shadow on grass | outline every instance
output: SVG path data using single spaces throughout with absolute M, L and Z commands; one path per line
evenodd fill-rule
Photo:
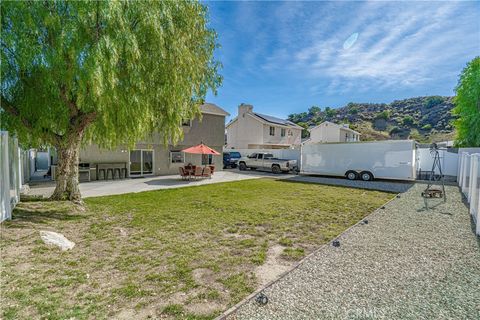
M 185 180 L 181 180 L 180 175 L 178 179 L 172 178 L 162 178 L 153 180 L 145 181 L 144 183 L 148 185 L 154 185 L 173 186 L 187 185 L 191 184 L 194 185 L 195 181 L 196 180 L 189 180 L 191 181 Z
M 20 203 L 14 210 L 12 214 L 12 220 L 4 224 L 10 228 L 27 228 L 31 224 L 46 224 L 52 221 L 71 221 L 85 219 L 87 218 L 87 214 L 79 211 L 73 204 L 67 203 L 47 201 L 30 201 L 26 203 Z

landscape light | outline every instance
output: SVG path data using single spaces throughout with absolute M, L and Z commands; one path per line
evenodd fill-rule
M 263 293 L 259 293 L 256 297 L 255 300 L 258 304 L 262 305 L 266 305 L 268 302 L 269 301 L 267 296 Z

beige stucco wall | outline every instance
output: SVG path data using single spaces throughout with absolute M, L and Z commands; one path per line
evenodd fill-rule
M 330 142 L 340 142 L 340 131 L 338 126 L 328 123 L 323 123 L 318 126 L 310 130 L 310 142 L 316 143 L 317 142 L 321 142 L 325 143 Z
M 170 151 L 178 151 L 198 144 L 202 142 L 222 154 L 224 141 L 225 123 L 225 117 L 211 114 L 204 114 L 201 120 L 197 119 L 193 120 L 191 127 L 184 127 L 184 139 L 174 146 L 172 145 L 165 146 L 159 134 L 155 134 L 141 142 L 137 143 L 134 149 L 140 149 L 153 150 L 154 175 L 174 174 L 178 173 L 178 169 L 184 163 L 171 163 L 170 155 Z M 124 147 L 120 147 L 114 150 L 102 149 L 95 145 L 89 145 L 83 147 L 80 152 L 80 162 L 91 163 L 126 162 L 129 170 L 130 153 L 128 148 Z M 201 165 L 201 155 L 197 155 L 185 154 L 185 163 L 191 162 L 196 165 Z M 213 163 L 216 167 L 216 170 L 221 170 L 223 166 L 223 157 L 221 156 L 213 156 Z
M 359 141 L 358 136 L 349 130 L 345 130 L 337 125 L 330 123 L 323 123 L 310 130 L 310 143 L 316 143 L 349 142 L 353 141 L 356 136 Z
M 263 124 L 263 144 L 280 144 L 299 145 L 301 142 L 301 129 L 285 127 L 271 124 Z M 275 135 L 273 136 L 270 135 L 270 127 L 275 127 Z M 281 136 L 281 130 L 283 127 L 286 131 L 284 137 Z M 288 133 L 291 132 L 291 135 Z
M 281 144 L 300 145 L 301 141 L 301 129 L 271 124 L 266 124 L 254 116 L 248 108 L 249 106 L 241 107 L 240 105 L 238 113 L 237 120 L 230 124 L 227 129 L 227 143 L 226 148 L 245 149 L 251 148 L 253 146 L 273 144 Z M 270 126 L 274 126 L 276 128 L 274 137 L 269 135 Z M 286 133 L 284 137 L 281 136 L 281 128 L 286 128 Z M 290 137 L 288 134 L 289 129 L 292 134 Z
M 247 113 L 243 114 L 240 114 L 235 122 L 230 125 L 227 129 L 227 148 L 243 149 L 247 149 L 249 144 L 263 144 L 263 125 L 259 121 L 255 119 Z

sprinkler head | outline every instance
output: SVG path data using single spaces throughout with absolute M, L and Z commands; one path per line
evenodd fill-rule
M 334 240 L 332 243 L 333 246 L 336 247 L 340 247 L 340 241 L 338 240 Z
M 367 220 L 363 220 L 363 222 L 362 220 L 363 224 L 367 224 L 370 222 Z

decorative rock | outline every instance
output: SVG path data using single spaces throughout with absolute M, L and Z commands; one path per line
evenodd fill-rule
M 48 245 L 55 245 L 59 247 L 62 251 L 64 251 L 72 249 L 75 245 L 75 243 L 69 240 L 63 235 L 62 234 L 50 231 L 45 231 L 41 230 L 40 233 L 41 239 Z

